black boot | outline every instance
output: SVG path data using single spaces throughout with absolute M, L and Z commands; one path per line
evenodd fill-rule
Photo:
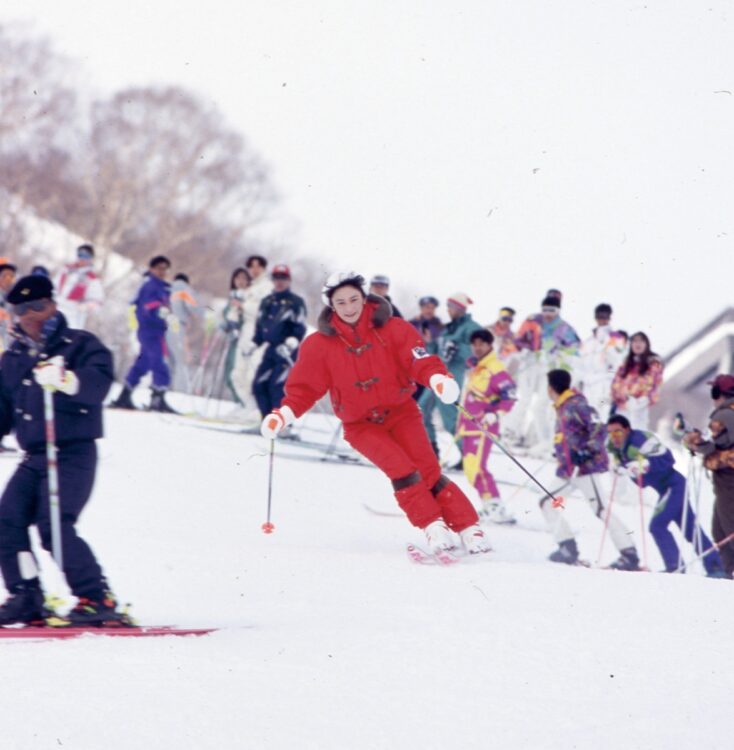
M 110 404 L 110 407 L 115 408 L 131 410 L 135 410 L 136 408 L 131 398 L 132 390 L 128 385 L 125 385 L 119 395 L 117 399 Z
M 563 540 L 559 545 L 559 548 L 548 557 L 550 561 L 574 565 L 578 562 L 579 554 L 575 539 Z
M 136 625 L 131 617 L 124 612 L 120 612 L 117 608 L 117 602 L 114 596 L 109 592 L 104 595 L 91 599 L 83 597 L 79 598 L 78 602 L 65 618 L 61 618 L 64 625 L 75 626 L 116 627 L 128 627 Z
M 46 618 L 54 614 L 45 608 L 44 596 L 37 578 L 31 581 L 27 581 L 7 598 L 0 608 L 0 626 L 16 624 L 39 625 L 44 625 Z
M 614 562 L 609 565 L 610 569 L 629 571 L 640 571 L 639 559 L 635 547 L 631 547 L 620 550 L 620 557 Z
M 152 411 L 156 411 L 164 413 L 179 414 L 165 401 L 165 390 L 153 388 L 149 410 Z

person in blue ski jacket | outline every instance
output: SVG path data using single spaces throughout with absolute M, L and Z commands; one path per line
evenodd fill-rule
M 152 372 L 152 395 L 149 409 L 153 411 L 175 413 L 164 398 L 170 383 L 170 373 L 165 357 L 167 352 L 166 345 L 167 318 L 171 313 L 170 286 L 166 279 L 171 264 L 167 257 L 160 255 L 151 259 L 146 280 L 139 289 L 136 297 L 133 301 L 137 323 L 137 335 L 140 345 L 140 351 L 136 360 L 126 376 L 124 386 L 119 396 L 111 405 L 116 408 L 135 409 L 132 399 L 132 392 L 147 372 Z
M 262 360 L 255 374 L 253 392 L 259 409 L 263 417 L 279 406 L 284 396 L 285 381 L 297 357 L 299 346 L 306 333 L 306 308 L 304 300 L 290 290 L 291 276 L 289 266 L 282 264 L 274 266 L 271 276 L 275 290 L 263 299 L 260 305 L 253 341 L 253 349 L 267 343 Z
M 0 496 L 0 570 L 9 597 L 0 607 L 0 625 L 44 623 L 53 613 L 46 609 L 36 558 L 33 553 L 28 529 L 36 525 L 43 547 L 50 551 L 53 547 L 43 387 L 53 392 L 61 554 L 64 574 L 71 591 L 80 600 L 62 623 L 75 625 L 130 624 L 129 617 L 118 611 L 101 568 L 90 546 L 77 534 L 76 523 L 91 495 L 97 466 L 96 439 L 103 435 L 102 404 L 113 381 L 113 354 L 91 333 L 68 327 L 65 317 L 57 310 L 51 281 L 47 277 L 32 275 L 21 278 L 7 297 L 18 323 L 14 331 L 15 340 L 0 361 L 0 437 L 13 430 L 24 455 Z
M 657 436 L 650 432 L 631 428 L 631 422 L 623 415 L 614 415 L 607 421 L 608 451 L 617 472 L 627 473 L 638 486 L 652 488 L 659 496 L 649 528 L 661 554 L 667 572 L 676 572 L 680 566 L 681 551 L 669 529 L 671 522 L 676 523 L 688 541 L 693 544 L 698 555 L 713 545 L 701 528 L 697 536 L 698 522 L 693 508 L 688 504 L 684 521 L 683 517 L 686 494 L 686 478 L 675 467 L 675 460 L 671 451 L 665 447 Z M 713 552 L 702 558 L 707 575 L 711 577 L 725 577 L 725 573 L 718 552 Z

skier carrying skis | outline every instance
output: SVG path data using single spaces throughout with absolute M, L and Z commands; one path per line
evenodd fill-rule
M 472 504 L 456 484 L 443 475 L 423 425 L 420 411 L 412 397 L 416 381 L 425 385 L 445 404 L 455 403 L 461 391 L 439 358 L 426 352 L 422 338 L 408 322 L 392 316 L 389 304 L 380 296 L 365 294 L 363 277 L 353 271 L 330 275 L 321 292 L 325 307 L 319 317 L 317 331 L 304 340 L 299 356 L 286 381 L 285 396 L 280 406 L 265 417 L 261 426 L 262 436 L 272 439 L 329 392 L 335 415 L 344 422 L 344 438 L 358 451 L 384 472 L 391 481 L 397 501 L 413 525 L 424 530 L 431 550 L 438 552 L 455 547 L 451 531 L 457 532 L 469 553 L 488 552 L 489 545 Z
M 555 369 L 547 373 L 548 393 L 556 412 L 556 423 L 554 440 L 555 452 L 558 463 L 557 474 L 565 482 L 552 493 L 555 497 L 570 485 L 576 489 L 587 499 L 594 514 L 601 519 L 605 510 L 596 476 L 608 470 L 608 457 L 604 446 L 606 429 L 583 395 L 571 387 L 571 375 L 567 370 Z M 555 507 L 547 494 L 540 500 L 540 507 L 549 529 L 560 547 L 549 556 L 551 561 L 570 564 L 578 563 L 579 553 L 573 533 L 563 514 L 563 510 Z M 609 567 L 621 570 L 639 570 L 639 560 L 635 547 L 631 544 L 628 530 L 614 514 L 610 512 L 608 522 L 610 537 L 620 553 L 620 558 Z
M 170 266 L 170 261 L 164 256 L 155 256 L 150 262 L 146 280 L 140 288 L 134 301 L 138 328 L 137 333 L 141 351 L 126 377 L 123 389 L 112 406 L 116 408 L 135 409 L 132 399 L 132 392 L 144 375 L 152 371 L 152 394 L 149 410 L 155 411 L 175 413 L 165 399 L 165 393 L 170 383 L 170 372 L 164 358 L 166 351 L 165 339 L 167 327 L 167 318 L 171 314 L 170 287 L 166 279 Z
M 658 493 L 659 498 L 649 528 L 662 556 L 666 572 L 677 572 L 680 566 L 680 550 L 668 527 L 673 521 L 677 524 L 688 541 L 693 544 L 698 555 L 711 546 L 711 540 L 700 530 L 700 547 L 696 546 L 697 519 L 693 508 L 685 503 L 686 487 L 686 478 L 674 468 L 675 460 L 671 451 L 665 447 L 657 436 L 650 432 L 632 429 L 629 420 L 622 415 L 614 415 L 607 421 L 607 429 L 609 440 L 607 447 L 614 464 L 613 469 L 619 473 L 625 473 L 641 487 L 650 487 Z M 702 558 L 708 577 L 725 577 L 719 554 L 714 552 Z M 685 523 L 682 517 L 686 506 Z
M 52 298 L 53 285 L 49 279 L 38 275 L 21 278 L 7 297 L 19 322 L 15 332 L 16 340 L 0 361 L 0 436 L 13 429 L 25 455 L 0 498 L 0 568 L 9 597 L 0 608 L 0 625 L 41 623 L 52 613 L 45 608 L 36 560 L 31 550 L 29 527 L 37 526 L 43 547 L 49 551 L 52 545 L 47 466 L 43 387 L 54 388 L 54 397 L 63 571 L 72 593 L 80 599 L 68 616 L 68 625 L 129 624 L 128 618 L 117 610 L 116 603 L 92 550 L 76 532 L 76 523 L 92 492 L 97 462 L 96 439 L 102 437 L 102 403 L 113 381 L 112 353 L 91 333 L 69 328 Z
M 515 404 L 515 384 L 493 347 L 494 338 L 490 331 L 483 329 L 472 332 L 470 340 L 473 354 L 467 363 L 471 368 L 467 373 L 462 402 L 465 411 L 471 415 L 471 420 L 462 412 L 459 417 L 458 435 L 462 440 L 463 470 L 470 484 L 477 490 L 482 502 L 481 515 L 488 520 L 500 524 L 515 523 L 515 519 L 510 516 L 501 501 L 499 490 L 488 466 L 493 441 L 484 431 L 498 437 L 500 433 L 500 415 L 507 414 Z

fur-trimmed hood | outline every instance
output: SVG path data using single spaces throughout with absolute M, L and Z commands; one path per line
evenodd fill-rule
M 372 325 L 376 328 L 382 328 L 392 316 L 393 312 L 390 304 L 385 298 L 375 294 L 368 294 L 366 298 L 365 308 L 362 315 L 371 315 L 371 319 Z M 329 307 L 324 307 L 317 320 L 317 328 L 318 332 L 328 336 L 333 336 L 337 335 L 337 331 L 332 321 L 333 317 L 337 314 Z

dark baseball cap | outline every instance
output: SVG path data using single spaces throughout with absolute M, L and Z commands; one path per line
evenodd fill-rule
M 707 384 L 717 387 L 722 393 L 727 395 L 734 394 L 734 375 L 728 374 L 721 374 L 716 376 L 713 380 L 707 381 Z

